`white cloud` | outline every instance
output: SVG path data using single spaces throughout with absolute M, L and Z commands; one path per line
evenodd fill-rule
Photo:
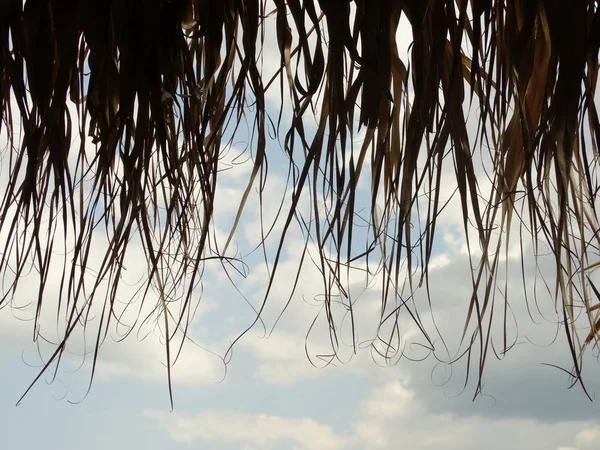
M 576 437 L 575 443 L 578 449 L 579 450 L 600 450 L 600 425 L 595 427 L 585 429 L 578 433 Z
M 102 348 L 97 375 L 98 379 L 106 381 L 120 377 L 134 378 L 143 381 L 166 383 L 167 377 L 165 346 L 156 335 L 150 335 L 141 341 L 135 340 L 128 342 L 116 343 L 112 342 Z M 224 375 L 224 365 L 219 357 L 188 342 L 184 347 L 171 372 L 172 378 L 176 391 L 178 386 L 185 387 L 219 383 Z M 175 341 L 171 346 L 171 354 L 173 359 L 177 352 L 179 342 Z
M 308 418 L 288 418 L 256 412 L 251 413 L 238 411 L 210 409 L 197 415 L 173 414 L 152 410 L 145 411 L 145 415 L 166 431 L 174 442 L 189 444 L 199 442 L 219 444 L 234 443 L 241 447 L 262 448 L 337 449 L 393 450 L 401 447 L 413 450 L 479 450 L 483 448 L 490 450 L 546 450 L 554 447 L 560 450 L 597 450 L 599 428 L 590 427 L 590 422 L 582 421 L 541 422 L 537 420 L 512 418 L 488 418 L 477 415 L 464 416 L 446 412 L 439 412 L 434 404 L 423 404 L 409 382 L 396 379 L 379 386 L 373 387 L 368 397 L 360 403 L 360 413 L 356 421 L 344 424 L 343 428 L 334 431 L 331 426 Z M 567 446 L 575 440 L 575 447 Z M 323 408 L 327 405 L 324 399 Z
M 239 345 L 255 356 L 256 360 L 255 376 L 268 385 L 287 385 L 292 386 L 302 381 L 316 379 L 334 373 L 333 367 L 326 367 L 328 359 L 324 355 L 331 355 L 331 349 L 323 343 L 309 346 L 310 355 L 314 358 L 314 363 L 317 368 L 310 364 L 307 358 L 305 350 L 305 336 L 300 333 L 293 333 L 276 330 L 269 338 L 258 338 L 254 336 L 247 336 L 240 341 Z
M 407 389 L 400 381 L 393 381 L 381 387 L 377 387 L 372 390 L 370 397 L 362 403 L 360 421 L 356 424 L 355 429 L 357 440 L 364 443 L 371 448 L 384 449 L 389 448 L 392 428 L 391 422 L 400 422 L 414 412 L 415 407 L 413 398 L 414 394 Z
M 363 406 L 365 415 L 372 418 L 373 417 L 384 420 L 397 418 L 405 415 L 409 413 L 414 394 L 409 390 L 399 381 L 394 381 L 380 388 L 374 388 L 371 398 L 366 401 Z
M 330 426 L 323 425 L 310 418 L 286 418 L 277 416 L 260 414 L 251 414 L 235 411 L 220 411 L 212 410 L 193 416 L 188 417 L 175 413 L 168 413 L 152 410 L 148 410 L 143 413 L 150 418 L 156 420 L 161 428 L 165 429 L 174 441 L 189 444 L 195 441 L 208 441 L 220 443 L 234 443 L 251 448 L 268 449 L 277 444 L 293 445 L 293 449 L 314 450 L 340 450 L 346 448 L 349 439 L 336 433 Z

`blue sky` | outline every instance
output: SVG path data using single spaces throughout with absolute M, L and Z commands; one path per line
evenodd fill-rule
M 517 248 L 510 253 L 509 292 L 518 327 L 511 325 L 508 333 L 519 343 L 500 361 L 490 356 L 485 374 L 484 395 L 471 402 L 477 384 L 472 377 L 464 390 L 465 366 L 463 360 L 452 366 L 437 363 L 433 355 L 419 363 L 410 361 L 427 355 L 416 343 L 424 343 L 409 320 L 402 319 L 407 357 L 385 368 L 366 347 L 353 356 L 349 345 L 339 351 L 347 363 L 325 367 L 317 356 L 329 353 L 327 332 L 321 319 L 307 339 L 306 334 L 319 310 L 320 274 L 308 263 L 302 273 L 298 291 L 268 339 L 259 325 L 236 344 L 226 366 L 221 358 L 231 343 L 254 319 L 253 311 L 225 277 L 219 264 L 207 264 L 198 296 L 199 307 L 181 357 L 173 369 L 174 410 L 170 412 L 164 349 L 158 330 L 151 322 L 122 342 L 115 343 L 121 332 L 115 328 L 103 345 L 94 382 L 88 394 L 90 359 L 80 356 L 94 332 L 77 333 L 53 383 L 50 373 L 37 383 L 19 406 L 14 406 L 39 371 L 40 358 L 36 344 L 31 342 L 32 330 L 32 310 L 0 309 L 0 357 L 3 381 L 0 385 L 0 450 L 26 450 L 43 447 L 74 449 L 247 449 L 435 449 L 596 450 L 600 448 L 600 405 L 589 402 L 578 385 L 569 390 L 569 377 L 548 363 L 570 369 L 569 355 L 551 298 L 532 283 L 537 269 L 527 246 L 525 268 L 530 296 L 536 288 L 540 301 L 531 321 L 523 297 Z M 460 203 L 453 199 L 438 224 L 439 246 L 431 267 L 431 293 L 437 323 L 453 352 L 457 348 L 469 294 L 468 260 L 461 234 Z M 249 254 L 259 235 L 259 213 L 254 192 L 250 199 L 231 251 L 243 254 L 250 271 L 247 278 L 235 277 L 238 287 L 252 305 L 259 306 L 266 284 L 266 272 L 259 253 Z M 268 335 L 287 302 L 303 243 L 298 227 L 291 231 L 271 297 L 262 316 Z M 250 164 L 241 164 L 221 175 L 215 234 L 224 242 L 248 175 Z M 375 335 L 381 293 L 377 286 L 361 294 L 355 307 L 361 318 L 356 331 L 363 343 Z M 264 196 L 267 220 L 274 215 L 285 188 L 285 166 L 274 158 Z M 139 241 L 132 242 L 126 277 L 132 285 L 146 273 Z M 585 362 L 587 389 L 594 398 L 600 390 L 598 350 L 589 352 Z M 30 277 L 13 298 L 14 306 L 27 305 L 36 291 L 36 280 Z M 45 301 L 49 305 L 42 324 L 51 336 L 54 319 L 50 311 L 59 278 L 52 279 Z M 265 73 L 272 74 L 278 61 L 273 40 L 266 42 Z M 351 279 L 355 297 L 363 290 L 365 280 L 357 270 Z M 539 259 L 539 269 L 548 276 L 552 273 L 552 258 Z M 444 178 L 444 194 L 450 196 L 453 182 L 450 171 Z M 406 29 L 399 30 L 403 53 L 408 50 Z M 436 356 L 446 358 L 440 340 L 436 340 Z M 123 300 L 136 289 L 124 285 L 121 292 Z M 225 157 L 230 163 L 241 148 L 233 148 Z M 368 199 L 368 181 L 361 187 L 361 199 Z M 414 299 L 427 312 L 422 291 Z M 150 312 L 156 299 L 151 294 L 144 312 Z M 273 107 L 280 101 L 277 94 L 267 96 Z M 348 321 L 340 324 L 342 335 L 348 336 Z M 278 154 L 277 143 L 269 142 L 270 154 Z M 41 355 L 48 355 L 51 346 L 42 344 Z M 126 311 L 124 321 L 133 321 L 135 314 Z M 306 353 L 321 367 L 313 368 Z M 498 323 L 493 336 L 500 342 Z M 7 136 L 0 136 L 3 149 Z

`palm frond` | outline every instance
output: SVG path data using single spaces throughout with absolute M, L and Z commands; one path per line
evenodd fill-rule
M 428 283 L 437 219 L 444 206 L 440 198 L 442 168 L 453 170 L 471 262 L 472 295 L 464 324 L 457 325 L 469 350 L 478 349 L 478 373 L 484 373 L 493 315 L 502 314 L 506 325 L 507 298 L 498 306 L 494 295 L 502 254 L 507 255 L 514 221 L 531 230 L 536 253 L 539 242 L 548 244 L 555 258 L 555 298 L 564 314 L 563 324 L 579 380 L 583 350 L 600 339 L 599 294 L 589 275 L 600 259 L 596 204 L 599 122 L 595 104 L 600 42 L 600 14 L 595 1 L 517 0 L 396 1 L 282 0 L 166 0 L 146 1 L 68 0 L 7 0 L 0 5 L 0 53 L 2 126 L 10 141 L 4 163 L 9 179 L 0 208 L 3 245 L 0 273 L 12 273 L 0 303 L 8 305 L 25 273 L 33 266 L 40 281 L 35 316 L 42 314 L 47 276 L 59 257 L 55 242 L 63 242 L 61 291 L 56 314 L 65 316 L 64 335 L 46 367 L 60 359 L 72 331 L 86 324 L 92 303 L 104 302 L 94 359 L 112 318 L 129 242 L 139 233 L 149 269 L 144 295 L 156 288 L 161 295 L 157 310 L 163 316 L 169 368 L 174 357 L 168 348 L 176 331 L 187 332 L 194 288 L 200 283 L 206 258 L 225 259 L 251 189 L 267 189 L 267 89 L 276 89 L 291 104 L 292 118 L 287 124 L 281 109 L 276 123 L 290 162 L 293 195 L 271 271 L 267 302 L 290 225 L 298 220 L 316 244 L 332 344 L 336 348 L 336 315 L 331 300 L 339 295 L 349 311 L 353 311 L 344 273 L 357 260 L 379 259 L 382 270 L 382 326 L 401 312 L 408 314 L 428 339 L 428 331 L 408 300 L 418 287 Z M 228 241 L 219 245 L 211 235 L 222 149 L 247 123 L 254 165 Z M 265 21 L 274 15 L 281 66 L 274 79 L 261 71 Z M 370 180 L 369 234 L 364 252 L 356 252 L 358 180 Z M 483 199 L 475 159 L 489 149 L 492 193 Z M 402 20 L 407 20 L 413 33 L 409 59 L 401 57 L 396 36 Z M 108 242 L 98 275 L 86 273 L 92 247 L 102 240 Z M 422 190 L 429 192 L 423 229 L 415 236 L 414 223 Z M 313 221 L 309 224 L 297 211 L 301 196 L 310 198 Z M 576 306 L 587 313 L 589 331 L 579 337 Z M 476 109 L 473 133 L 466 114 L 467 108 Z M 365 136 L 356 152 L 352 149 L 359 131 Z M 522 196 L 527 212 L 515 218 Z M 384 358 L 395 348 L 388 340 Z M 103 299 L 100 292 L 106 282 L 110 287 Z M 477 230 L 476 242 L 469 238 L 472 227 Z M 171 311 L 177 299 L 180 311 Z

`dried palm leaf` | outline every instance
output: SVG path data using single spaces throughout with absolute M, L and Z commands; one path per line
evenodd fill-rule
M 286 0 L 160 0 L 152 1 L 62 0 L 6 0 L 0 4 L 0 101 L 4 130 L 9 138 L 8 183 L 1 205 L 0 228 L 4 237 L 0 272 L 13 274 L 1 302 L 7 304 L 32 263 L 40 280 L 36 318 L 44 308 L 45 288 L 51 265 L 58 259 L 54 241 L 64 241 L 63 273 L 57 315 L 64 315 L 64 334 L 45 368 L 59 360 L 74 329 L 87 323 L 93 302 L 104 302 L 94 358 L 109 326 L 130 240 L 140 234 L 148 266 L 146 290 L 158 289 L 167 347 L 167 367 L 174 361 L 170 343 L 177 330 L 187 331 L 193 295 L 207 258 L 224 259 L 253 186 L 265 190 L 268 159 L 265 92 L 279 84 L 280 95 L 291 102 L 292 120 L 285 124 L 285 149 L 292 165 L 293 198 L 270 274 L 268 298 L 289 227 L 295 220 L 303 224 L 316 244 L 333 347 L 337 345 L 333 298 L 340 294 L 349 312 L 353 312 L 343 272 L 355 261 L 379 258 L 383 269 L 381 326 L 405 311 L 426 337 L 428 332 L 408 300 L 421 283 L 428 284 L 437 218 L 443 206 L 440 199 L 441 167 L 453 168 L 472 265 L 472 297 L 462 329 L 470 359 L 478 348 L 478 374 L 484 370 L 493 316 L 502 310 L 506 325 L 507 298 L 498 307 L 494 294 L 501 255 L 508 252 L 519 192 L 523 194 L 529 217 L 517 219 L 529 225 L 535 246 L 547 242 L 555 258 L 555 296 L 575 365 L 574 375 L 580 380 L 583 349 L 600 340 L 598 293 L 589 272 L 599 264 L 596 202 L 599 123 L 595 102 L 600 41 L 600 14 L 595 1 L 517 0 L 396 1 Z M 253 168 L 229 238 L 220 251 L 211 234 L 222 148 L 246 120 L 252 137 Z M 260 64 L 265 19 L 275 14 L 281 69 L 265 84 Z M 366 252 L 356 253 L 358 180 L 370 178 L 372 199 Z M 490 148 L 492 187 L 490 198 L 482 198 L 473 158 Z M 109 241 L 97 277 L 90 278 L 85 269 L 100 229 Z M 396 37 L 401 19 L 407 20 L 413 33 L 409 61 L 401 58 Z M 430 192 L 423 231 L 417 237 L 412 226 L 422 188 Z M 314 222 L 307 224 L 298 212 L 300 197 L 309 195 Z M 589 331 L 582 340 L 578 335 L 576 304 L 589 318 Z M 476 104 L 476 136 L 468 129 L 465 108 Z M 360 128 L 366 130 L 358 152 L 349 151 Z M 477 229 L 477 243 L 468 239 L 471 226 Z M 174 298 L 180 299 L 178 313 L 171 312 Z M 111 286 L 103 299 L 100 293 L 104 282 Z M 385 358 L 395 348 L 388 342 Z M 407 276 L 408 295 L 401 290 Z M 81 145 L 72 146 L 75 132 Z M 183 281 L 185 294 L 176 294 Z

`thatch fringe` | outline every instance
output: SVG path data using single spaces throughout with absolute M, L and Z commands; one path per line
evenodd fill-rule
M 41 282 L 36 311 L 41 311 L 57 231 L 74 250 L 64 267 L 59 309 L 67 311 L 64 338 L 49 362 L 59 359 L 71 332 L 83 321 L 101 283 L 110 283 L 102 322 L 107 328 L 129 240 L 140 231 L 149 269 L 148 283 L 161 291 L 166 328 L 186 328 L 192 291 L 201 276 L 203 258 L 226 256 L 209 239 L 221 153 L 228 123 L 236 130 L 247 119 L 253 139 L 253 167 L 237 220 L 253 185 L 263 188 L 268 158 L 265 89 L 276 89 L 291 102 L 293 120 L 283 124 L 285 148 L 291 160 L 303 162 L 292 173 L 294 194 L 270 277 L 274 280 L 285 237 L 302 193 L 310 190 L 315 224 L 308 227 L 319 249 L 325 299 L 345 290 L 343 272 L 350 261 L 378 254 L 385 266 L 382 305 L 398 297 L 405 263 L 412 288 L 429 281 L 428 264 L 432 256 L 442 167 L 454 167 L 466 238 L 472 223 L 478 231 L 478 241 L 467 244 L 482 251 L 480 261 L 473 261 L 472 296 L 464 327 L 469 348 L 479 342 L 478 371 L 483 373 L 493 312 L 501 314 L 503 306 L 494 307 L 493 291 L 503 247 L 508 252 L 509 234 L 498 240 L 497 226 L 508 231 L 515 220 L 515 202 L 523 195 L 527 209 L 525 217 L 535 242 L 548 242 L 556 259 L 555 295 L 564 312 L 564 325 L 579 380 L 582 350 L 600 338 L 599 295 L 588 273 L 599 264 L 596 200 L 598 189 L 597 161 L 600 127 L 595 101 L 600 41 L 600 15 L 595 1 L 519 0 L 395 1 L 285 0 L 127 0 L 6 0 L 0 4 L 0 97 L 3 126 L 10 140 L 9 181 L 0 208 L 0 225 L 4 238 L 0 271 L 15 273 L 1 302 L 7 303 L 32 260 Z M 355 255 L 356 193 L 360 173 L 371 178 L 371 234 L 367 254 Z M 282 66 L 275 83 L 264 78 L 259 65 L 266 18 L 274 14 Z M 90 281 L 85 275 L 94 230 L 103 226 L 110 242 L 97 277 Z M 481 199 L 472 155 L 490 148 L 493 189 L 490 198 Z M 433 193 L 427 203 L 426 226 L 417 240 L 411 227 L 419 190 L 425 185 Z M 413 41 L 408 61 L 400 57 L 395 37 L 402 17 L 411 24 Z M 167 300 L 181 280 L 187 280 L 181 313 L 170 322 Z M 588 332 L 581 338 L 575 326 L 575 302 L 589 317 Z M 464 106 L 476 108 L 477 135 L 468 130 Z M 354 152 L 347 151 L 361 126 L 366 132 L 360 148 Z M 320 209 L 315 191 L 321 189 L 330 209 Z M 328 306 L 327 310 L 335 345 L 335 317 Z M 315 107 L 318 111 L 316 131 L 308 131 Z M 71 146 L 76 132 L 82 145 Z M 398 308 L 410 308 L 403 300 Z

